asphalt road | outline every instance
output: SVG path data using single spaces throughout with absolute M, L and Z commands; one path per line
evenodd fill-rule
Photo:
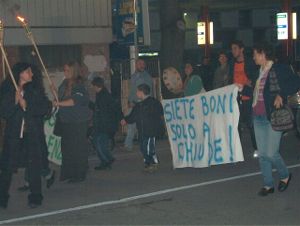
M 283 193 L 276 192 L 266 197 L 260 197 L 256 195 L 261 186 L 262 179 L 259 170 L 257 159 L 253 159 L 248 136 L 242 138 L 245 161 L 241 163 L 223 165 L 200 169 L 181 169 L 173 170 L 170 151 L 167 141 L 160 141 L 158 153 L 161 161 L 159 170 L 153 174 L 149 174 L 142 171 L 143 166 L 141 154 L 137 151 L 132 152 L 116 151 L 115 155 L 117 159 L 112 170 L 98 172 L 93 169 L 98 162 L 94 155 L 90 160 L 90 168 L 86 182 L 78 184 L 72 184 L 56 182 L 51 189 L 44 189 L 44 203 L 40 208 L 34 209 L 27 208 L 26 194 L 17 192 L 17 187 L 22 185 L 22 170 L 15 176 L 11 191 L 11 197 L 8 210 L 0 210 L 0 224 L 23 225 L 225 225 L 300 225 L 300 140 L 295 137 L 292 132 L 283 138 L 282 147 L 282 153 L 293 174 L 293 178 L 287 191 Z

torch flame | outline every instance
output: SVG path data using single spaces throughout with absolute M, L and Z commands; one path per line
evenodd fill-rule
M 21 17 L 22 16 L 17 16 L 17 19 L 23 23 L 25 22 L 25 18 Z
M 2 35 L 4 28 L 4 26 L 1 19 L 0 22 L 0 38 L 1 40 L 3 35 Z

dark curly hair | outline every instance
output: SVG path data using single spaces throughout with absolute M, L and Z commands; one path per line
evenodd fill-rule
M 33 74 L 32 81 L 29 83 L 24 86 L 26 86 L 30 85 L 31 86 L 36 90 L 44 94 L 45 94 L 45 89 L 43 83 L 43 77 L 41 72 L 39 68 L 35 65 L 24 62 L 19 62 L 14 65 L 12 69 L 13 76 L 17 84 L 19 83 L 21 73 L 29 68 L 31 68 Z M 5 80 L 3 81 L 2 88 L 6 90 L 15 89 L 14 84 L 13 86 L 12 78 L 8 75 L 7 75 Z

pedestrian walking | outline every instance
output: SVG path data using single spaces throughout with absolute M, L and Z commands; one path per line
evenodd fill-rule
M 287 101 L 287 96 L 293 94 L 299 89 L 300 81 L 294 76 L 289 66 L 273 63 L 273 51 L 271 46 L 266 43 L 262 43 L 254 46 L 254 59 L 256 64 L 260 66 L 259 75 L 255 85 L 252 108 L 253 107 L 254 128 L 256 140 L 258 148 L 258 153 L 260 166 L 263 177 L 263 187 L 258 193 L 259 196 L 265 196 L 274 192 L 274 183 L 272 173 L 272 166 L 274 166 L 278 173 L 280 178 L 278 186 L 278 191 L 281 192 L 285 191 L 288 187 L 292 177 L 288 170 L 280 153 L 280 144 L 282 135 L 282 131 L 278 131 L 273 128 L 270 121 L 272 112 L 276 109 L 281 108 Z M 247 91 L 248 87 L 244 87 L 245 91 Z
M 109 142 L 112 133 L 113 135 L 118 129 L 119 123 L 122 118 L 121 112 L 118 112 L 118 107 L 115 101 L 112 96 L 104 86 L 104 80 L 100 77 L 95 77 L 92 82 L 92 86 L 96 93 L 96 100 L 93 106 L 93 124 L 94 130 L 93 143 L 101 163 L 99 166 L 95 167 L 95 170 L 99 170 L 110 169 L 112 164 L 115 159 L 112 155 L 111 151 L 109 149 Z

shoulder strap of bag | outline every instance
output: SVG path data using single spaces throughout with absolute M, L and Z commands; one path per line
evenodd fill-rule
M 274 68 L 271 68 L 269 74 L 269 82 L 270 86 L 269 86 L 271 94 L 275 96 L 276 95 L 280 92 L 280 88 L 277 76 L 275 71 Z

